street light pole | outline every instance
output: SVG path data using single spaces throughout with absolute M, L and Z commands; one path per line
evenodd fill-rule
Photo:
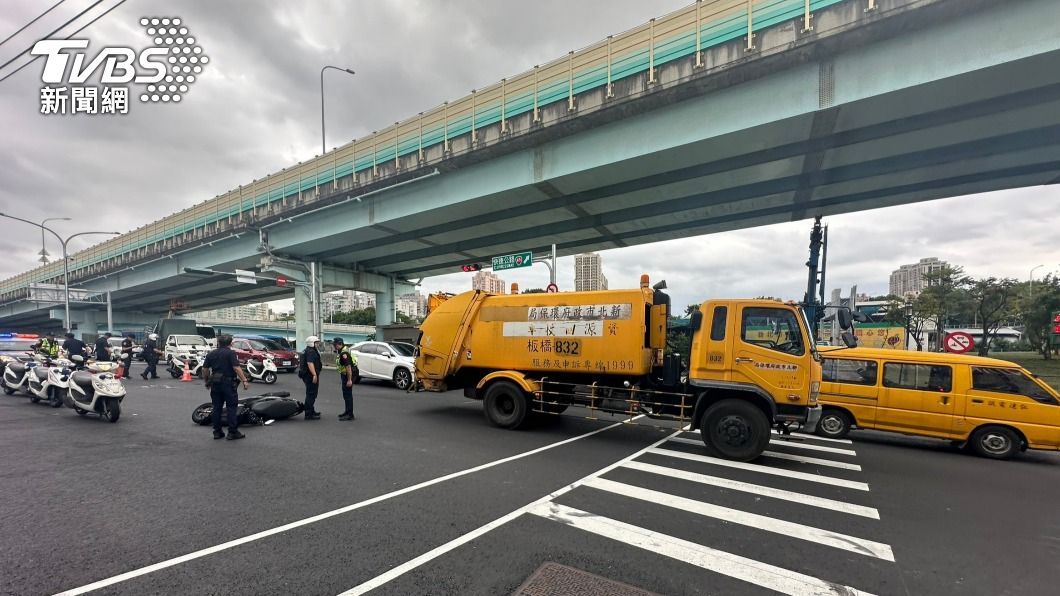
M 44 224 L 49 221 L 62 220 L 68 221 L 72 219 L 68 217 L 57 217 L 53 218 L 47 218 L 42 221 L 40 225 L 42 228 L 41 232 L 42 236 L 42 250 L 40 254 L 41 256 L 40 262 L 43 264 L 47 264 L 48 263 L 46 247 L 45 246 Z
M 1029 286 L 1028 299 L 1029 301 L 1033 300 L 1033 274 L 1035 270 L 1044 266 L 1043 264 L 1039 264 L 1031 269 L 1029 275 Z
M 50 228 L 32 221 L 2 213 L 0 213 L 0 217 L 5 217 L 33 225 L 42 228 L 42 234 L 45 230 L 53 234 L 60 242 L 62 249 L 64 272 L 64 296 L 65 316 L 64 325 L 67 333 L 71 332 L 72 328 L 70 317 L 69 278 L 69 266 L 67 248 L 69 241 L 76 237 L 85 235 L 96 234 L 120 235 L 120 232 L 83 232 L 74 234 L 64 239 L 56 232 Z
M 321 111 L 322 156 L 326 153 L 325 122 L 324 84 L 324 74 L 325 70 L 330 69 L 345 72 L 351 75 L 355 75 L 354 70 L 328 65 L 321 68 L 320 75 Z

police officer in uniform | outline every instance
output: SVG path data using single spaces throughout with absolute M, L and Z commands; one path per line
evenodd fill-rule
M 37 352 L 49 358 L 56 358 L 58 355 L 59 345 L 55 339 L 53 332 L 48 332 L 46 336 L 39 341 L 37 348 Z
M 321 340 L 316 336 L 309 336 L 306 340 L 306 346 L 302 356 L 302 365 L 305 369 L 300 369 L 300 375 L 305 385 L 305 420 L 317 420 L 321 419 L 321 414 L 314 409 L 319 389 L 319 375 L 322 371 L 322 361 L 316 344 Z
M 113 335 L 109 332 L 108 332 L 97 338 L 95 342 L 95 356 L 97 361 L 111 360 L 109 340 Z
M 231 348 L 233 339 L 231 335 L 222 334 L 217 337 L 217 348 L 208 353 L 203 364 L 203 368 L 211 394 L 213 434 L 214 439 L 226 438 L 222 428 L 222 408 L 227 409 L 228 427 L 227 440 L 236 440 L 246 437 L 238 429 L 238 396 L 236 386 L 237 377 L 242 383 L 244 390 L 249 389 L 248 380 L 238 362 L 237 356 Z
M 68 358 L 76 355 L 85 356 L 86 343 L 75 337 L 73 333 L 66 333 L 65 336 L 66 339 L 62 345 L 62 350 L 66 352 Z
M 333 344 L 338 356 L 338 372 L 340 373 L 341 385 L 340 383 L 345 408 L 343 413 L 338 416 L 338 420 L 349 421 L 355 420 L 352 408 L 352 390 L 353 380 L 357 363 L 356 355 L 351 352 L 348 346 L 344 346 L 344 338 L 337 337 L 333 340 Z
M 122 363 L 125 368 L 123 376 L 127 378 L 131 377 L 131 367 L 133 359 L 133 349 L 134 345 L 132 333 L 127 333 L 121 344 Z
M 140 375 L 146 381 L 150 375 L 150 379 L 158 379 L 159 377 L 156 370 L 156 366 L 159 359 L 159 355 L 163 353 L 157 346 L 158 335 L 152 332 L 148 337 L 143 346 L 143 355 L 147 366 L 145 372 Z

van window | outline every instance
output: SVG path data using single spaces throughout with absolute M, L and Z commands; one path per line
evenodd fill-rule
M 1041 403 L 1055 405 L 1057 400 L 1043 389 L 1023 372 L 1016 369 L 977 367 L 972 367 L 973 389 L 994 392 L 1014 394 L 1029 397 Z
M 877 381 L 878 365 L 875 361 L 826 358 L 822 362 L 823 381 L 861 385 L 875 385 Z
M 952 388 L 952 369 L 948 366 L 919 364 L 885 363 L 884 368 L 884 379 L 883 383 L 884 387 L 940 392 L 949 392 Z
M 710 337 L 712 341 L 720 341 L 725 339 L 726 324 L 727 316 L 727 306 L 718 306 L 714 309 L 711 327 Z
M 795 355 L 803 355 L 805 351 L 801 329 L 798 323 L 795 313 L 787 309 L 775 308 L 745 308 L 743 312 L 742 327 L 742 338 L 745 342 L 780 352 Z

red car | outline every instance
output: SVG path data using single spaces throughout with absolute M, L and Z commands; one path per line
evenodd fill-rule
M 251 359 L 261 360 L 267 355 L 271 355 L 279 372 L 293 372 L 298 369 L 299 362 L 297 353 L 283 348 L 275 342 L 263 338 L 243 337 L 234 337 L 232 348 L 241 364 Z

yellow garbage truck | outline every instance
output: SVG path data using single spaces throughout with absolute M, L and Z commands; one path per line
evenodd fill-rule
M 769 443 L 772 426 L 786 433 L 793 422 L 812 433 L 821 414 L 817 401 L 823 369 L 805 315 L 798 305 L 770 300 L 708 300 L 690 317 L 691 349 L 688 355 L 666 354 L 670 300 L 663 282 L 651 288 L 646 274 L 637 289 L 582 292 L 496 295 L 480 291 L 462 293 L 437 304 L 420 327 L 416 364 L 417 388 L 428 391 L 463 389 L 465 396 L 483 401 L 485 414 L 491 423 L 506 428 L 520 428 L 533 412 L 557 414 L 572 406 L 587 408 L 592 415 L 599 412 L 682 422 L 699 431 L 710 454 L 744 462 L 758 457 Z

